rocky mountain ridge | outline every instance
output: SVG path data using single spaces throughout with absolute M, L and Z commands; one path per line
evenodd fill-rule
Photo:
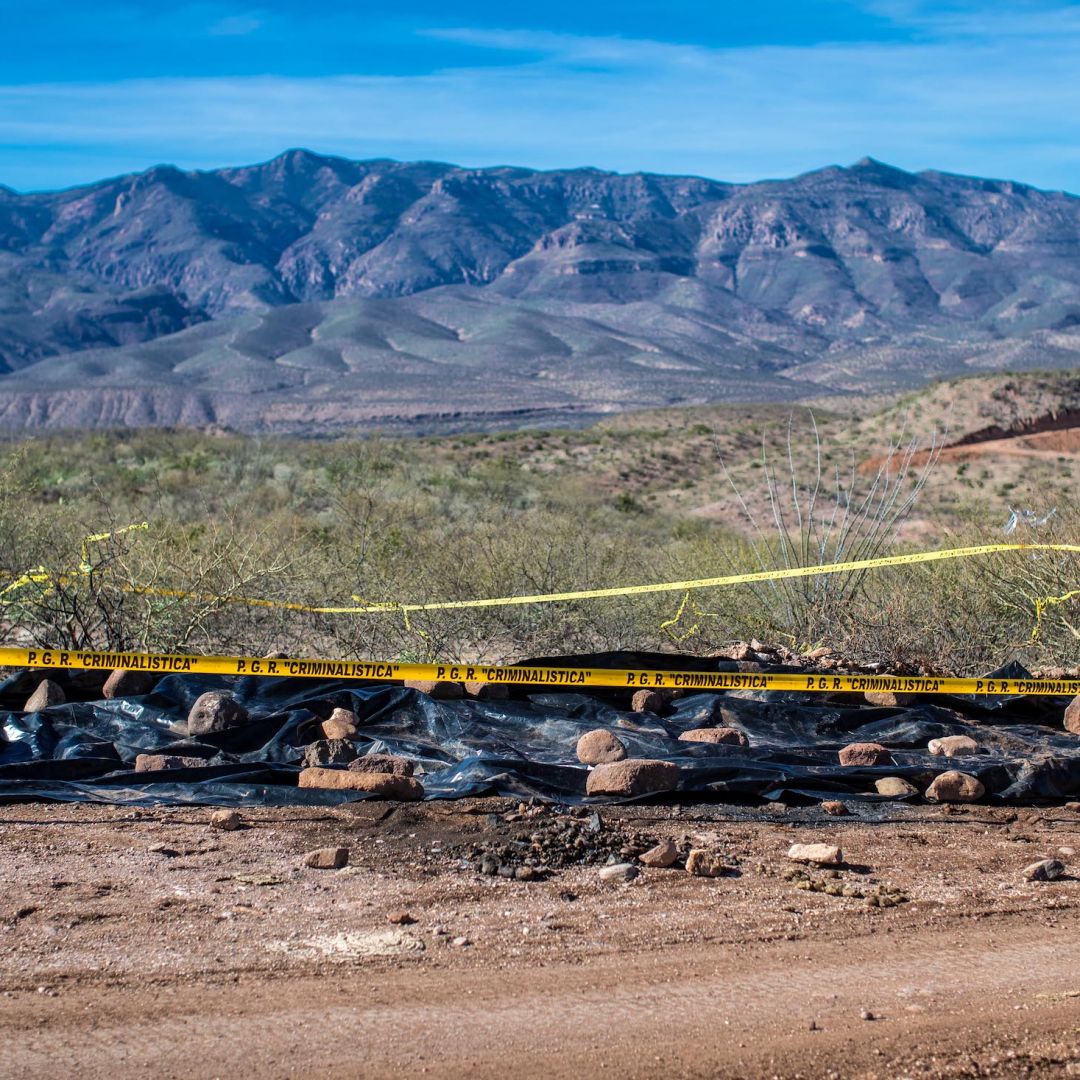
M 1080 355 L 1080 198 L 1011 182 L 898 170 L 870 159 L 793 178 L 738 185 L 701 178 L 577 170 L 469 169 L 431 162 L 350 161 L 295 149 L 261 165 L 189 173 L 167 166 L 59 192 L 20 194 L 0 186 L 0 424 L 188 423 L 187 416 L 251 428 L 273 413 L 285 426 L 366 424 L 384 417 L 596 413 L 651 404 L 752 397 L 771 399 L 911 387 L 933 378 L 993 367 L 1070 367 Z

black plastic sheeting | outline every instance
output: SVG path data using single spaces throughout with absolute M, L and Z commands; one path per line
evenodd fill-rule
M 560 692 L 516 689 L 510 701 L 436 700 L 400 686 L 288 678 L 164 676 L 147 696 L 116 700 L 74 701 L 29 714 L 20 709 L 43 673 L 22 672 L 0 685 L 0 801 L 51 800 L 138 804 L 287 805 L 335 804 L 365 797 L 359 792 L 300 789 L 296 782 L 305 745 L 322 737 L 318 724 L 337 706 L 353 710 L 363 722 L 357 751 L 394 753 L 413 758 L 429 799 L 490 795 L 541 798 L 569 804 L 584 801 L 587 769 L 575 760 L 575 742 L 586 730 L 609 727 L 626 743 L 631 757 L 663 758 L 680 765 L 680 797 L 736 801 L 841 797 L 877 801 L 872 782 L 880 776 L 902 776 L 923 789 L 936 774 L 956 767 L 980 778 L 992 800 L 1018 803 L 1080 796 L 1080 739 L 1061 727 L 1067 699 L 923 697 L 911 708 L 870 708 L 853 695 L 834 700 L 788 692 L 695 693 L 675 700 L 663 716 L 629 711 L 629 691 Z M 192 740 L 185 736 L 188 710 L 200 693 L 227 688 L 252 714 L 251 724 Z M 525 663 L 734 671 L 735 662 L 650 654 L 614 653 L 588 657 L 551 657 Z M 868 768 L 838 766 L 837 752 L 844 744 L 879 741 L 892 751 L 895 764 Z M 683 730 L 731 723 L 743 730 L 751 741 L 748 748 L 677 741 Z M 140 752 L 205 757 L 206 767 L 135 774 L 132 763 Z M 949 760 L 927 753 L 929 739 L 967 733 L 985 750 L 977 756 Z M 51 672 L 73 698 L 80 696 L 79 678 Z M 1016 664 L 994 674 L 1025 675 Z

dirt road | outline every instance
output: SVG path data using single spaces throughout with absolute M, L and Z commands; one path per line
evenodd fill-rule
M 566 813 L 490 800 L 394 808 L 371 803 L 329 811 L 254 809 L 238 833 L 210 831 L 207 809 L 132 812 L 100 807 L 8 807 L 0 810 L 0 850 L 4 871 L 0 1076 L 167 1077 L 540 1076 L 909 1077 L 1080 1075 L 1080 879 L 1029 884 L 1019 871 L 1036 858 L 1080 850 L 1080 814 L 1062 810 L 903 810 L 889 823 L 834 818 L 763 809 L 734 822 L 724 807 L 610 809 L 581 825 L 609 848 L 665 838 L 722 852 L 732 873 L 710 881 L 679 870 L 648 869 L 628 885 L 600 882 L 596 866 L 567 861 L 560 830 L 574 823 Z M 522 881 L 477 872 L 478 855 L 529 843 L 562 864 L 544 881 Z M 790 842 L 821 839 L 843 845 L 844 869 L 794 874 L 785 854 Z M 350 867 L 332 872 L 303 868 L 302 853 L 331 842 L 350 847 Z M 884 893 L 897 901 L 884 909 L 871 898 Z M 818 891 L 836 884 L 860 896 Z

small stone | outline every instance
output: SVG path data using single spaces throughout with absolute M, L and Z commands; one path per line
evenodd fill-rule
M 311 851 L 303 856 L 303 865 L 308 868 L 324 870 L 339 869 L 348 865 L 350 852 L 348 848 L 342 847 L 330 847 Z
M 52 706 L 64 704 L 67 699 L 63 690 L 55 681 L 46 678 L 41 681 L 26 702 L 23 708 L 23 712 L 37 712 Z
M 932 801 L 948 803 L 964 803 L 976 801 L 985 794 L 985 787 L 976 777 L 956 771 L 948 771 L 937 776 L 926 790 L 925 797 Z
M 409 925 L 413 924 L 417 921 L 411 914 L 406 911 L 398 911 L 387 914 L 387 920 L 390 924 L 397 925 Z
M 864 698 L 868 704 L 879 707 L 907 707 L 915 703 L 917 698 L 913 695 L 889 691 L 865 691 Z
M 460 699 L 465 695 L 461 683 L 441 680 L 404 680 L 404 687 L 421 692 L 435 699 L 444 700 Z
M 415 763 L 407 758 L 395 755 L 375 753 L 371 753 L 354 758 L 348 765 L 350 771 L 409 777 L 413 776 L 415 768 Z
M 302 760 L 302 766 L 309 767 L 335 765 L 344 765 L 353 761 L 357 755 L 356 749 L 352 743 L 344 739 L 323 739 L 312 743 L 306 747 Z
M 103 697 L 107 699 L 125 698 L 143 696 L 150 693 L 156 684 L 157 676 L 149 672 L 115 669 L 105 682 L 102 691 Z
M 678 848 L 672 840 L 664 840 L 638 856 L 639 862 L 646 866 L 656 868 L 669 868 L 678 860 Z
M 195 702 L 189 714 L 187 726 L 189 735 L 202 735 L 219 732 L 246 724 L 250 718 L 247 711 L 230 693 L 222 691 L 211 691 L 201 695 Z
M 809 844 L 793 844 L 786 855 L 791 860 L 804 863 L 827 866 L 835 866 L 843 863 L 843 856 L 841 847 L 824 843 L 813 843 Z
M 612 882 L 630 882 L 638 876 L 639 871 L 635 866 L 629 863 L 617 863 L 600 868 L 599 875 L 602 880 Z
M 415 801 L 423 798 L 424 790 L 420 782 L 411 777 L 388 774 L 328 768 L 311 767 L 301 770 L 298 779 L 298 787 L 332 790 L 353 790 L 400 801 Z
M 931 740 L 928 745 L 929 754 L 937 756 L 955 757 L 979 753 L 980 747 L 974 739 L 964 735 L 955 735 Z
M 458 936 L 453 938 L 450 943 L 452 947 L 459 948 L 469 947 L 472 943 L 466 936 Z
M 875 789 L 878 794 L 891 798 L 906 798 L 918 795 L 918 789 L 911 782 L 899 777 L 892 776 L 875 779 Z
M 321 727 L 325 740 L 338 740 L 351 739 L 358 734 L 360 726 L 359 719 L 353 711 L 342 708 L 335 708 L 328 719 L 322 722 Z
M 598 765 L 588 775 L 586 790 L 588 795 L 608 795 L 637 796 L 674 790 L 679 783 L 679 768 L 670 762 L 650 759 L 628 759 Z
M 1045 859 L 1030 865 L 1023 870 L 1022 874 L 1025 879 L 1031 881 L 1051 881 L 1061 876 L 1065 871 L 1065 865 L 1058 859 Z
M 470 681 L 464 684 L 464 689 L 467 695 L 478 700 L 505 700 L 509 698 L 510 687 L 505 684 Z
M 1075 734 L 1080 734 L 1080 694 L 1071 701 L 1064 714 L 1064 725 L 1065 729 Z
M 241 828 L 242 823 L 240 815 L 235 809 L 227 809 L 223 808 L 214 811 L 210 817 L 209 823 L 212 828 L 222 831 L 235 831 Z
M 679 741 L 745 746 L 749 746 L 749 740 L 743 732 L 733 727 L 708 727 L 687 730 L 679 735 Z
M 872 1021 L 876 1020 L 875 1014 L 871 1011 L 867 1009 L 863 1009 L 860 1014 L 860 1018 L 865 1021 Z
M 875 743 L 853 743 L 846 746 L 839 751 L 839 761 L 842 766 L 874 766 L 888 764 L 892 764 L 892 757 L 888 750 L 882 745 Z
M 208 763 L 206 759 L 197 757 L 174 755 L 152 754 L 140 754 L 135 757 L 134 771 L 139 773 L 163 771 L 171 769 L 198 768 L 206 767 Z
M 822 811 L 831 816 L 846 816 L 850 814 L 850 811 L 846 804 L 837 800 L 823 801 L 820 805 Z
M 664 695 L 655 690 L 642 689 L 635 692 L 631 701 L 631 711 L 638 712 L 648 712 L 657 713 L 666 705 Z
M 731 868 L 724 861 L 721 855 L 702 849 L 692 849 L 687 856 L 686 871 L 691 875 L 709 878 L 717 878 L 731 872 Z
M 597 765 L 621 761 L 627 757 L 627 749 L 620 739 L 607 729 L 594 729 L 582 735 L 578 740 L 576 746 L 576 755 L 579 761 L 588 765 Z

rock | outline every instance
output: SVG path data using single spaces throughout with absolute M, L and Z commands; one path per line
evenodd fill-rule
M 1064 725 L 1065 729 L 1075 734 L 1080 734 L 1080 696 L 1077 696 L 1071 701 L 1064 714 Z
M 410 777 L 414 775 L 415 763 L 409 759 L 395 755 L 374 753 L 370 753 L 356 758 L 349 763 L 348 768 L 352 771 Z
M 634 880 L 638 875 L 639 871 L 635 866 L 629 863 L 619 863 L 602 867 L 599 872 L 600 878 L 605 881 L 614 882 L 628 882 Z
M 669 868 L 678 860 L 678 848 L 672 840 L 664 840 L 638 856 L 639 862 L 646 866 L 654 868 Z
M 907 707 L 915 703 L 917 699 L 915 695 L 906 694 L 889 691 L 865 691 L 863 697 L 868 704 L 879 707 Z
M 823 801 L 820 805 L 821 810 L 825 813 L 832 816 L 846 816 L 850 814 L 850 811 L 846 804 L 837 800 Z
M 347 764 L 353 761 L 357 755 L 357 751 L 352 743 L 343 739 L 325 739 L 311 743 L 305 750 L 302 760 L 302 765 L 306 767 Z
M 211 691 L 201 695 L 195 702 L 188 716 L 188 734 L 193 736 L 219 732 L 248 723 L 250 718 L 247 711 L 230 693 L 221 691 Z
M 1039 861 L 1026 867 L 1022 872 L 1025 879 L 1031 881 L 1051 881 L 1061 876 L 1065 871 L 1065 865 L 1059 860 L 1051 858 Z
M 321 727 L 325 740 L 339 740 L 350 739 L 358 734 L 360 726 L 359 718 L 352 711 L 342 708 L 335 708 L 328 719 L 322 722 Z
M 327 768 L 312 767 L 301 770 L 298 779 L 298 787 L 332 790 L 352 790 L 380 796 L 384 798 L 402 801 L 415 801 L 423 798 L 424 790 L 420 782 L 411 777 L 390 774 Z
M 305 867 L 322 870 L 339 869 L 348 865 L 350 852 L 348 848 L 342 847 L 333 847 L 313 850 L 305 854 L 302 861 Z
M 27 700 L 23 708 L 24 712 L 37 712 L 52 706 L 64 704 L 66 699 L 63 689 L 55 682 L 47 678 L 41 681 Z
M 968 736 L 962 735 L 953 735 L 931 740 L 928 744 L 929 753 L 936 756 L 954 757 L 980 753 L 980 748 L 977 742 Z
M 241 827 L 242 823 L 240 815 L 236 810 L 223 808 L 214 811 L 211 815 L 209 823 L 212 828 L 222 831 L 236 831 Z
M 107 699 L 124 698 L 142 696 L 150 693 L 156 684 L 158 676 L 149 672 L 115 669 L 105 682 L 102 691 L 103 697 Z
M 842 766 L 874 766 L 894 763 L 890 754 L 884 746 L 876 743 L 853 743 L 846 746 L 839 751 L 839 761 Z
M 749 746 L 749 740 L 743 732 L 733 727 L 708 727 L 686 730 L 679 735 L 679 741 L 745 746 Z
M 397 925 L 410 925 L 416 923 L 416 919 L 411 914 L 406 911 L 391 912 L 387 916 L 387 920 L 390 924 Z
M 594 765 L 621 761 L 627 757 L 627 749 L 619 738 L 606 729 L 594 729 L 582 735 L 576 743 L 576 754 L 579 761 L 585 764 Z
M 588 775 L 587 795 L 612 795 L 635 796 L 674 790 L 679 782 L 679 768 L 673 764 L 665 761 L 649 759 L 629 759 L 597 765 Z
M 446 700 L 459 699 L 465 695 L 462 685 L 457 682 L 433 680 L 404 680 L 404 686 L 425 694 L 435 699 Z
M 823 843 L 813 843 L 809 844 L 793 844 L 786 855 L 791 860 L 799 862 L 825 866 L 835 866 L 843 863 L 843 855 L 840 847 Z
M 153 754 L 138 754 L 134 763 L 134 771 L 138 773 L 163 771 L 171 769 L 194 768 L 206 767 L 208 763 L 206 759 L 197 757 L 175 755 Z
M 469 681 L 464 684 L 464 689 L 467 695 L 478 700 L 505 700 L 509 698 L 510 687 L 505 684 Z
M 704 849 L 692 849 L 688 855 L 686 865 L 687 872 L 692 875 L 710 878 L 716 878 L 731 872 L 731 868 L 725 864 L 722 856 Z
M 631 711 L 638 712 L 659 712 L 666 704 L 664 695 L 657 690 L 642 689 L 635 692 L 631 701 Z
M 875 779 L 875 788 L 878 794 L 891 798 L 906 798 L 918 795 L 918 789 L 910 782 L 900 777 L 890 776 Z
M 985 794 L 985 787 L 976 777 L 957 771 L 947 771 L 937 776 L 926 790 L 925 797 L 932 801 L 951 803 L 964 803 L 976 801 Z

